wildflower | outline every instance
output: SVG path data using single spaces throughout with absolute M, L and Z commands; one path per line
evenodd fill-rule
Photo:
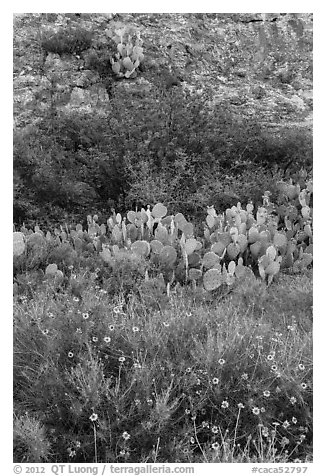
M 98 419 L 98 415 L 95 413 L 94 413 L 88 418 L 93 422 L 94 422 Z
M 206 414 L 206 410 L 204 407 L 201 411 L 201 414 L 204 415 Z
M 71 449 L 70 449 L 69 453 L 69 457 L 71 457 L 71 458 L 75 456 L 76 455 L 76 451 Z
M 76 333 L 81 334 L 82 334 L 82 329 L 81 328 L 77 328 L 76 331 Z
M 150 398 L 148 398 L 147 401 L 148 404 L 151 405 L 153 404 L 153 400 Z M 190 411 L 189 412 L 190 414 Z
M 74 354 L 72 354 L 74 353 L 70 351 L 69 353 L 68 351 L 68 357 L 71 358 L 72 358 Z
M 263 394 L 265 397 L 269 397 L 270 395 L 270 391 L 269 390 L 265 390 L 263 393 Z
M 83 319 L 85 319 L 85 320 L 89 318 L 89 314 L 90 313 L 86 312 L 82 314 Z
M 52 312 L 48 312 L 48 314 L 47 314 L 49 318 L 54 318 L 54 314 Z
M 218 361 L 220 365 L 224 365 L 225 364 L 225 360 L 221 358 L 222 359 L 218 359 L 220 360 Z
M 114 325 L 110 324 L 112 325 L 109 325 L 109 330 L 112 331 L 114 330 Z
M 205 428 L 209 428 L 209 423 L 207 421 L 203 421 L 202 423 L 202 427 Z
M 139 399 L 135 399 L 135 405 L 137 406 L 141 405 L 141 401 Z
M 217 385 L 219 383 L 219 379 L 215 377 L 212 379 L 212 383 L 215 385 Z
M 287 328 L 288 330 L 293 332 L 294 330 L 295 332 L 295 326 L 288 325 Z
M 119 362 L 123 363 L 124 361 L 125 363 L 126 358 L 125 360 L 125 357 L 121 356 L 120 358 L 119 356 L 119 360 L 118 358 Z
M 212 433 L 217 434 L 218 432 L 218 427 L 217 426 L 213 426 L 211 429 Z
M 271 370 L 274 372 L 278 371 L 277 370 L 277 364 L 276 366 L 275 364 L 271 366 Z
M 215 441 L 212 445 L 212 449 L 214 450 L 218 450 L 219 448 L 219 444 L 216 442 Z
M 47 329 L 45 329 L 41 332 L 45 335 L 47 335 L 49 332 L 49 330 Z
M 126 432 L 123 432 L 122 436 L 124 440 L 126 440 L 130 439 L 130 434 L 129 433 L 125 431 Z
M 239 402 L 241 403 L 237 403 L 239 404 L 237 405 L 239 409 L 243 409 L 244 407 L 243 403 Z
M 255 339 L 262 340 L 262 336 L 259 335 L 255 337 L 257 338 Z
M 76 441 L 76 445 L 75 443 L 76 448 L 80 448 L 81 446 L 81 442 L 80 441 Z
M 116 314 L 118 314 L 122 312 L 121 307 L 122 306 L 116 306 L 115 308 L 114 306 L 113 312 Z
M 136 362 L 133 364 L 134 368 L 141 369 L 142 367 L 140 363 L 138 362 Z
M 103 289 L 102 290 L 101 288 L 99 292 L 103 294 L 107 294 L 107 291 Z
M 290 425 L 290 424 L 286 419 L 283 423 L 283 425 L 282 425 L 284 429 L 287 429 Z
M 163 324 L 165 327 L 169 327 L 170 324 L 166 322 L 163 322 Z
M 281 393 L 281 390 L 279 386 L 277 386 L 275 390 L 277 394 L 278 393 Z
M 122 456 L 123 456 L 127 453 L 126 452 L 124 449 L 122 450 L 118 453 Z
M 103 339 L 105 343 L 110 343 L 111 339 L 109 336 L 105 336 L 107 337 L 103 337 L 105 338 Z
M 73 299 L 73 301 L 78 302 L 79 302 L 79 298 L 76 296 L 74 296 Z
M 136 326 L 135 325 L 132 329 L 134 333 L 139 332 L 139 328 Z
M 305 368 L 305 366 L 304 365 L 300 363 L 298 366 L 299 370 L 304 370 Z
M 243 373 L 241 376 L 241 377 L 243 380 L 247 380 L 248 378 L 248 374 L 247 373 Z
M 301 443 L 305 440 L 306 436 L 304 435 L 300 435 L 299 439 Z
M 195 440 L 192 436 L 190 439 L 190 443 L 193 444 L 195 443 Z
M 284 437 L 283 437 L 281 441 L 281 446 L 285 446 L 289 444 L 289 442 L 290 442 L 288 438 Z
M 307 384 L 303 382 L 302 384 L 301 382 L 301 387 L 304 391 L 307 387 Z
M 294 404 L 298 401 L 297 400 L 293 395 L 290 399 L 291 404 L 295 405 Z
M 92 341 L 95 342 L 99 341 L 98 340 L 98 338 L 94 336 L 93 338 L 92 336 Z
M 263 427 L 262 430 L 262 436 L 267 437 L 269 436 L 269 431 L 267 427 Z
M 186 312 L 186 317 L 188 317 L 188 318 L 192 316 L 192 313 L 190 312 Z
M 186 409 L 185 412 L 186 414 L 190 414 L 192 412 L 188 409 Z
M 225 409 L 229 407 L 229 403 L 227 401 L 223 401 L 221 405 L 221 407 Z
M 261 407 L 260 410 L 261 413 L 265 413 L 266 410 L 265 407 Z
M 274 359 L 274 355 L 270 354 L 267 356 L 267 359 L 271 361 L 272 360 Z
M 261 410 L 257 407 L 253 407 L 252 412 L 254 413 L 252 414 L 259 415 L 260 411 Z
M 292 423 L 296 424 L 297 422 L 297 421 L 296 417 L 292 417 Z
M 186 370 L 186 373 L 190 373 L 192 370 L 189 366 Z

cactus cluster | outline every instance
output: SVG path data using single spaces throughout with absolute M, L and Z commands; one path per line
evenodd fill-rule
M 55 229 L 54 234 L 44 233 L 37 227 L 32 231 L 23 227 L 20 232 L 14 232 L 14 259 L 23 259 L 25 255 L 33 254 L 37 250 L 52 247 L 52 260 L 45 270 L 46 277 L 55 276 L 57 280 L 63 278 L 57 264 L 63 267 L 82 257 L 94 257 L 98 256 L 104 266 L 114 266 L 121 260 L 144 264 L 147 278 L 159 275 L 166 281 L 168 295 L 172 285 L 176 283 L 191 283 L 194 288 L 199 285 L 209 292 L 217 290 L 222 286 L 230 287 L 237 281 L 253 275 L 254 272 L 270 285 L 281 269 L 289 268 L 294 272 L 300 272 L 312 263 L 313 232 L 312 227 L 312 186 L 310 182 L 306 185 L 279 183 L 280 199 L 276 205 L 270 201 L 270 195 L 267 191 L 263 196 L 262 205 L 255 210 L 253 203 L 248 203 L 243 209 L 240 203 L 228 209 L 222 214 L 218 214 L 213 206 L 208 208 L 202 236 L 195 236 L 194 226 L 180 213 L 169 215 L 166 207 L 162 203 L 136 211 L 129 211 L 125 217 L 113 210 L 106 222 L 101 224 L 97 215 L 87 216 L 87 231 L 80 223 L 73 229 Z
M 142 46 L 143 42 L 140 37 L 140 32 L 128 26 L 116 25 L 116 26 L 105 31 L 106 35 L 116 43 L 117 47 L 117 52 L 111 60 L 111 69 L 118 78 L 127 78 L 134 79 L 137 75 L 137 71 L 141 63 L 144 59 L 143 48 Z

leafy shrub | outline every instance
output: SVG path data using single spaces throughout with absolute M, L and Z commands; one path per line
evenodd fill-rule
M 52 53 L 61 55 L 66 54 L 76 54 L 78 55 L 91 47 L 93 37 L 93 33 L 90 31 L 80 27 L 65 27 L 56 32 L 44 32 L 41 39 L 41 48 L 47 53 Z

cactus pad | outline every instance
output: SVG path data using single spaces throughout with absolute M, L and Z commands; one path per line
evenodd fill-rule
M 19 256 L 23 254 L 25 250 L 25 238 L 23 233 L 21 232 L 14 232 L 13 235 L 13 255 L 15 256 Z
M 162 203 L 158 203 L 153 207 L 152 214 L 154 217 L 155 218 L 163 218 L 167 213 L 167 209 Z
M 148 242 L 147 241 L 139 240 L 140 241 L 135 241 L 131 246 L 131 251 L 141 257 L 145 258 L 149 255 L 150 251 L 150 246 Z
M 218 289 L 223 283 L 223 279 L 222 275 L 220 271 L 216 269 L 211 269 L 207 271 L 206 271 L 203 277 L 203 282 L 204 288 L 208 291 L 212 291 Z

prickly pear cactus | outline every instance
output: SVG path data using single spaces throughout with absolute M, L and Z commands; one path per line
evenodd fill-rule
M 26 245 L 25 244 L 25 238 L 23 233 L 21 232 L 14 232 L 13 235 L 13 255 L 15 256 L 19 256 L 23 254 L 25 250 Z
M 213 291 L 219 288 L 223 283 L 223 278 L 221 273 L 220 270 L 216 269 L 211 269 L 207 271 L 206 271 L 203 277 L 203 282 L 204 288 L 208 291 Z

